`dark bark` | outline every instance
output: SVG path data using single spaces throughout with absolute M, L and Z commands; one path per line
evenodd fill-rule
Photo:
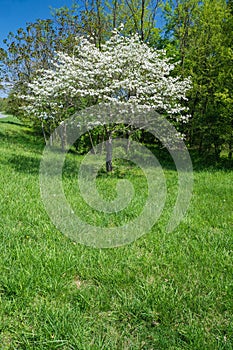
M 92 136 L 90 131 L 88 129 L 88 133 L 90 141 L 92 148 L 91 152 L 94 154 L 96 154 L 96 150 L 94 144 Z
M 50 129 L 49 143 L 49 144 L 52 148 L 53 144 L 53 135 L 51 125 L 49 129 Z
M 53 145 L 53 138 L 51 134 L 49 138 L 49 144 L 51 148 Z
M 99 49 L 101 49 L 102 35 L 102 31 L 101 14 L 100 1 L 98 0 L 96 0 L 97 14 L 97 20 L 98 30 L 97 28 L 98 32 L 98 45 Z
M 112 163 L 112 136 L 111 132 L 108 132 L 107 134 L 108 138 L 106 142 L 106 170 L 107 172 L 111 172 L 113 170 Z
M 61 125 L 61 135 L 60 133 L 61 140 L 61 144 L 62 152 L 65 152 L 66 144 L 67 135 L 66 134 L 66 123 L 65 123 Z
M 116 28 L 116 24 L 117 10 L 117 0 L 115 0 L 113 3 L 113 28 Z
M 145 7 L 145 0 L 142 0 L 141 9 L 141 40 L 144 41 L 144 23 Z
M 45 131 L 43 121 L 41 125 L 43 135 L 45 142 L 46 145 L 47 143 L 47 139 Z

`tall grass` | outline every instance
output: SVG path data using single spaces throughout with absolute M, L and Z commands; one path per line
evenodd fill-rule
M 39 181 L 39 166 L 44 142 L 29 129 L 12 117 L 0 121 L 0 296 L 0 349 L 86 349 L 146 349 L 175 349 L 208 349 L 233 349 L 233 216 L 233 171 L 214 167 L 194 171 L 195 181 L 192 199 L 188 214 L 176 230 L 169 234 L 164 230 L 176 195 L 176 172 L 164 162 L 164 171 L 167 181 L 168 195 L 165 209 L 160 219 L 150 232 L 129 245 L 111 249 L 97 249 L 80 245 L 61 234 L 52 224 L 45 210 L 40 196 Z M 130 211 L 110 219 L 87 208 L 77 192 L 77 166 L 83 158 L 70 153 L 66 161 L 63 177 L 65 194 L 77 213 L 86 221 L 107 225 L 117 225 L 125 220 L 125 216 L 136 215 L 144 201 L 142 188 L 145 184 L 141 172 L 132 166 L 119 164 L 111 176 L 101 173 L 97 180 L 97 186 L 108 199 L 114 197 L 115 185 L 119 177 L 125 176 L 132 180 L 137 189 L 138 199 L 133 202 Z

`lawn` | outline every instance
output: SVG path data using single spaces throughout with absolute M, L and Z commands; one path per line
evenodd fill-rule
M 165 229 L 176 195 L 177 174 L 172 164 L 161 159 L 167 184 L 168 194 L 165 208 L 160 218 L 151 231 L 129 245 L 108 249 L 98 249 L 78 244 L 60 233 L 51 222 L 41 200 L 39 184 L 39 166 L 44 145 L 43 140 L 30 129 L 13 117 L 0 120 L 0 257 L 0 349 L 63 349 L 94 350 L 107 349 L 157 350 L 187 349 L 194 350 L 233 349 L 233 170 L 219 164 L 205 167 L 194 162 L 194 185 L 191 203 L 187 214 L 180 225 L 170 234 Z M 100 214 L 86 207 L 77 190 L 77 170 L 83 156 L 71 153 L 67 157 L 63 174 L 64 190 L 75 212 L 91 223 L 109 225 L 118 225 L 136 215 L 143 203 L 146 183 L 140 170 L 129 164 L 116 164 L 114 173 L 110 176 L 103 172 L 97 179 L 97 186 L 107 198 L 113 198 L 117 179 L 123 176 L 132 181 L 139 196 L 132 204 L 130 210 L 108 218 L 106 214 Z

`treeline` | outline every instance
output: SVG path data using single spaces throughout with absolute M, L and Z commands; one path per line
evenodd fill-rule
M 41 69 L 51 68 L 51 61 L 55 52 L 60 51 L 72 54 L 78 36 L 87 36 L 99 49 L 110 36 L 113 29 L 123 24 L 122 34 L 127 35 L 137 32 L 142 40 L 152 47 L 166 50 L 168 56 L 179 63 L 176 67 L 175 73 L 185 78 L 190 76 L 192 80 L 192 88 L 189 92 L 187 104 L 189 108 L 190 117 L 188 123 L 179 126 L 180 130 L 186 135 L 186 141 L 189 146 L 198 150 L 200 154 L 214 154 L 217 159 L 223 149 L 227 149 L 229 157 L 232 158 L 233 138 L 233 116 L 232 111 L 233 99 L 232 95 L 233 87 L 233 52 L 232 48 L 233 30 L 233 0 L 205 0 L 201 2 L 196 0 L 171 0 L 167 1 L 153 0 L 88 0 L 76 2 L 71 8 L 52 9 L 52 19 L 44 20 L 38 20 L 34 23 L 28 23 L 25 28 L 19 28 L 17 33 L 10 33 L 5 42 L 7 49 L 0 49 L 0 75 L 3 85 L 10 82 L 12 87 L 8 98 L 0 102 L 0 107 L 10 113 L 23 117 L 21 109 L 22 100 L 17 99 L 18 93 L 24 93 L 26 83 L 31 82 Z M 36 125 L 37 120 L 32 118 Z

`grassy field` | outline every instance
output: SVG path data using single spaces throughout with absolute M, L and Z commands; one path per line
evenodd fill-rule
M 194 174 L 195 179 L 192 200 L 188 213 L 177 229 L 171 233 L 165 233 L 165 227 L 176 196 L 176 171 L 165 161 L 164 168 L 168 190 L 166 206 L 160 219 L 150 232 L 129 245 L 111 249 L 97 249 L 77 244 L 59 232 L 50 221 L 41 200 L 38 175 L 43 143 L 32 131 L 12 117 L 0 120 L 0 309 L 0 349 L 76 349 L 80 350 L 121 349 L 170 350 L 187 349 L 194 350 L 233 349 L 233 170 L 217 166 L 206 167 L 196 164 Z M 82 157 L 69 153 L 63 175 L 65 192 L 75 211 L 91 222 L 109 224 L 108 219 L 86 208 L 76 192 L 76 169 Z M 142 198 L 135 201 L 130 213 L 121 214 L 127 216 L 137 211 L 137 203 L 143 206 L 143 177 L 139 170 L 125 165 L 119 166 L 116 172 L 110 176 L 103 173 L 98 179 L 98 187 L 104 190 L 107 197 L 113 196 L 112 189 L 122 174 L 132 180 Z M 116 224 L 125 218 L 114 218 Z

